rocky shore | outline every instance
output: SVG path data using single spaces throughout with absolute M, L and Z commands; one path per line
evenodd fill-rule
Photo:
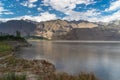
M 3 74 L 8 72 L 23 73 L 23 72 L 28 74 L 29 71 L 29 74 L 38 74 L 43 76 L 44 77 L 48 75 L 50 75 L 50 74 L 55 72 L 55 66 L 47 61 L 45 60 L 31 60 L 19 59 L 14 56 L 14 52 L 15 54 L 17 50 L 21 47 L 26 47 L 31 46 L 29 43 L 25 42 L 11 41 L 9 41 L 5 42 L 13 47 L 12 53 L 11 51 L 10 54 L 6 56 L 3 56 L 0 60 L 0 74 Z
M 13 72 L 18 75 L 23 75 L 24 73 L 26 78 L 24 79 L 19 79 L 20 80 L 98 80 L 93 73 L 80 73 L 80 74 L 76 76 L 70 75 L 66 73 L 57 72 L 55 68 L 54 64 L 50 63 L 49 61 L 43 60 L 30 60 L 22 59 L 15 57 L 14 52 L 15 54 L 18 49 L 19 51 L 19 48 L 23 47 L 27 47 L 31 46 L 30 44 L 26 42 L 12 41 L 7 41 L 6 43 L 12 46 L 13 47 L 12 50 L 8 56 L 3 56 L 2 60 L 1 58 L 0 61 L 0 79 L 1 79 L 1 75 L 2 76 L 9 73 L 12 74 Z M 2 79 L 3 80 L 13 80 L 11 79 Z M 12 77 L 14 76 L 15 78 L 15 75 L 11 75 Z M 17 79 L 15 79 L 15 80 L 19 80 Z M 10 78 L 10 75 L 9 76 Z

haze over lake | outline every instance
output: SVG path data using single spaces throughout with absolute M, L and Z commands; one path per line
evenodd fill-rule
M 39 41 L 29 41 L 32 45 L 31 47 L 27 47 L 23 48 L 20 50 L 20 54 L 18 55 L 17 56 L 21 57 L 19 58 L 32 59 L 44 59 L 48 60 L 53 63 L 58 71 L 66 72 L 72 74 L 77 74 L 81 72 L 91 72 L 95 73 L 96 76 L 102 80 L 119 80 L 120 78 L 120 70 L 119 72 L 120 66 L 120 43 L 118 42 L 107 42 L 101 41 L 103 42 L 96 41 L 98 42 L 90 41 L 85 42 L 75 41 Z

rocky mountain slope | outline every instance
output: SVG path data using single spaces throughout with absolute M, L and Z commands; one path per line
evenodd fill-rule
M 97 25 L 89 22 L 83 22 L 85 21 L 81 22 L 77 22 L 79 23 L 74 22 L 70 22 L 62 20 L 53 20 L 51 21 L 50 21 L 38 23 L 36 29 L 34 33 L 36 33 L 34 35 L 47 37 L 48 38 L 50 39 L 56 37 L 60 35 L 64 35 L 68 32 L 74 28 L 90 28 L 97 27 Z
M 5 33 L 14 34 L 17 32 L 15 31 L 20 31 L 23 37 L 24 36 L 30 35 L 35 36 L 40 36 L 45 37 L 50 39 L 59 35 L 63 35 L 65 34 L 74 28 L 90 28 L 97 27 L 97 24 L 94 24 L 89 22 L 81 21 L 77 22 L 77 21 L 70 22 L 62 20 L 54 20 L 43 22 L 39 22 L 41 23 L 34 22 L 27 20 L 12 20 L 4 23 L 0 23 L 0 32 Z
M 20 31 L 23 37 L 24 36 L 33 36 L 44 37 L 50 39 L 62 39 L 79 40 L 120 40 L 119 31 L 120 33 L 120 21 L 115 21 L 108 23 L 94 23 L 86 21 L 81 21 L 83 20 L 77 21 L 69 21 L 61 20 L 57 19 L 59 20 L 54 20 L 42 22 L 39 23 L 28 20 L 12 20 L 7 22 L 1 23 L 0 24 L 0 32 L 5 33 L 16 35 L 15 34 L 16 31 Z

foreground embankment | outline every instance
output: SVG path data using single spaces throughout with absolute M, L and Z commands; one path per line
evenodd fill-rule
M 93 73 L 80 73 L 80 74 L 75 76 L 71 75 L 70 75 L 66 73 L 57 72 L 54 65 L 48 61 L 44 60 L 29 60 L 17 58 L 14 55 L 14 53 L 18 50 L 19 50 L 20 47 L 27 47 L 31 45 L 26 42 L 14 41 L 4 41 L 6 42 L 1 42 L 0 49 L 0 80 L 98 80 Z

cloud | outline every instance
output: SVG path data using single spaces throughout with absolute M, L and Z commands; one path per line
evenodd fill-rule
M 15 13 L 8 11 L 4 11 L 6 12 L 2 12 L 2 14 L 8 15 L 13 14 Z
M 111 11 L 120 9 L 120 0 L 118 0 L 116 1 L 111 3 L 110 7 L 105 10 L 106 11 Z
M 101 13 L 95 9 L 90 9 L 92 10 L 88 10 L 85 12 L 81 12 L 71 11 L 67 11 L 66 15 L 67 14 L 68 15 L 63 18 L 63 19 L 68 20 L 77 20 L 75 21 L 80 20 L 90 20 L 88 19 L 93 18 L 99 16 Z
M 23 19 L 27 19 L 39 22 L 42 21 L 53 20 L 59 18 L 58 15 L 59 17 L 60 15 L 61 19 L 68 20 L 86 20 L 94 22 L 100 22 L 98 21 L 107 22 L 114 20 L 119 20 L 120 18 L 120 4 L 119 6 L 120 0 L 111 0 L 110 7 L 109 4 L 102 5 L 105 6 L 109 6 L 108 8 L 102 7 L 102 8 L 106 9 L 104 11 L 99 9 L 98 7 L 98 9 L 94 7 L 90 7 L 88 10 L 86 6 L 86 8 L 81 6 L 76 6 L 80 4 L 81 4 L 92 6 L 89 4 L 94 4 L 98 1 L 92 0 L 41 0 L 42 2 L 42 4 L 38 4 L 36 3 L 40 0 L 25 0 L 23 1 L 21 2 L 23 3 L 19 3 L 23 6 L 25 6 L 26 10 L 28 9 L 28 14 L 32 14 L 30 15 L 23 14 L 25 15 L 18 17 L 14 16 L 17 18 L 7 18 L 4 20 L 10 20 L 10 19 L 14 20 L 16 19 L 18 20 Z M 5 6 L 7 5 L 5 4 L 3 4 L 1 0 L 0 3 L 0 15 L 4 14 L 5 15 L 10 15 L 14 14 L 14 13 L 4 7 Z M 37 8 L 34 10 L 37 10 L 37 13 L 34 14 L 40 14 L 36 16 L 35 15 L 34 17 L 32 13 L 36 11 L 34 11 L 29 8 Z M 12 8 L 13 7 L 12 5 L 8 8 Z M 46 11 L 47 8 L 48 12 L 43 12 Z M 62 15 L 58 14 L 60 13 L 64 15 Z M 105 15 L 108 13 L 110 15 Z M 17 0 L 15 1 L 19 1 L 21 0 Z M 81 12 L 79 11 L 81 8 Z M 54 14 L 55 12 L 56 14 L 56 15 Z M 53 13 L 48 13 L 51 12 Z M 17 7 L 19 7 L 18 5 Z M 58 16 L 56 16 L 57 14 Z M 78 8 L 80 9 L 77 9 Z M 44 13 L 41 13 L 42 12 Z
M 102 16 L 104 15 L 100 14 L 102 13 L 94 9 L 90 9 L 92 10 L 88 10 L 85 12 L 78 12 L 72 11 L 68 12 L 69 15 L 64 17 L 63 19 L 68 20 L 77 20 L 75 21 L 80 20 L 86 20 L 92 22 L 108 22 L 116 20 L 120 20 L 120 10 L 119 10 L 116 12 L 110 15 Z
M 27 15 L 13 18 L 7 18 L 3 19 L 1 18 L 0 20 L 6 21 L 11 20 L 21 20 L 21 19 L 25 20 L 27 20 L 25 19 L 34 21 L 38 22 L 45 21 L 58 19 L 57 18 L 55 14 L 50 14 L 49 12 L 45 12 L 43 13 L 42 13 L 38 16 Z
M 50 14 L 49 12 L 46 12 L 42 13 L 38 16 L 23 16 L 22 19 L 27 19 L 39 22 L 44 21 L 52 20 L 57 19 L 56 15 L 54 14 Z
M 88 16 L 87 20 L 93 22 L 108 22 L 116 20 L 120 20 L 120 10 L 116 12 L 111 15 L 107 15 L 105 16 L 101 15 L 95 16 L 90 17 L 90 19 Z
M 25 1 L 21 3 L 19 3 L 23 6 L 31 8 L 36 7 L 38 5 L 33 4 L 39 0 L 27 0 L 29 1 Z
M 85 4 L 86 5 L 93 4 L 96 2 L 93 0 L 44 0 L 43 3 L 45 6 L 49 6 L 53 8 L 51 9 L 54 9 L 63 13 L 67 15 L 68 16 L 66 16 L 61 19 L 70 20 L 83 20 L 81 19 L 86 20 L 87 20 L 91 17 L 96 17 L 94 16 L 100 15 L 100 11 L 99 13 L 98 11 L 94 9 L 88 10 L 85 12 L 79 12 L 72 10 L 77 7 L 75 6 L 78 4 Z
M 37 2 L 37 0 L 27 0 L 31 3 Z
M 4 5 L 1 1 L 0 4 L 0 15 L 6 14 L 4 15 L 13 14 L 15 13 L 11 12 L 3 7 Z
M 116 12 L 111 15 L 105 16 L 104 15 L 101 19 L 101 21 L 105 22 L 109 22 L 115 20 L 120 20 L 120 10 Z
M 6 11 L 5 10 L 3 6 L 2 2 L 0 2 L 0 14 L 2 11 Z
M 86 4 L 86 5 L 90 4 L 94 2 L 94 0 L 44 0 L 43 3 L 45 6 L 50 6 L 54 9 L 58 11 L 65 12 L 69 10 L 71 10 L 75 8 L 77 4 Z
M 40 7 L 38 7 L 37 9 L 38 11 L 42 11 L 44 10 Z
M 4 11 L 4 8 L 2 7 L 0 7 L 0 12 Z

